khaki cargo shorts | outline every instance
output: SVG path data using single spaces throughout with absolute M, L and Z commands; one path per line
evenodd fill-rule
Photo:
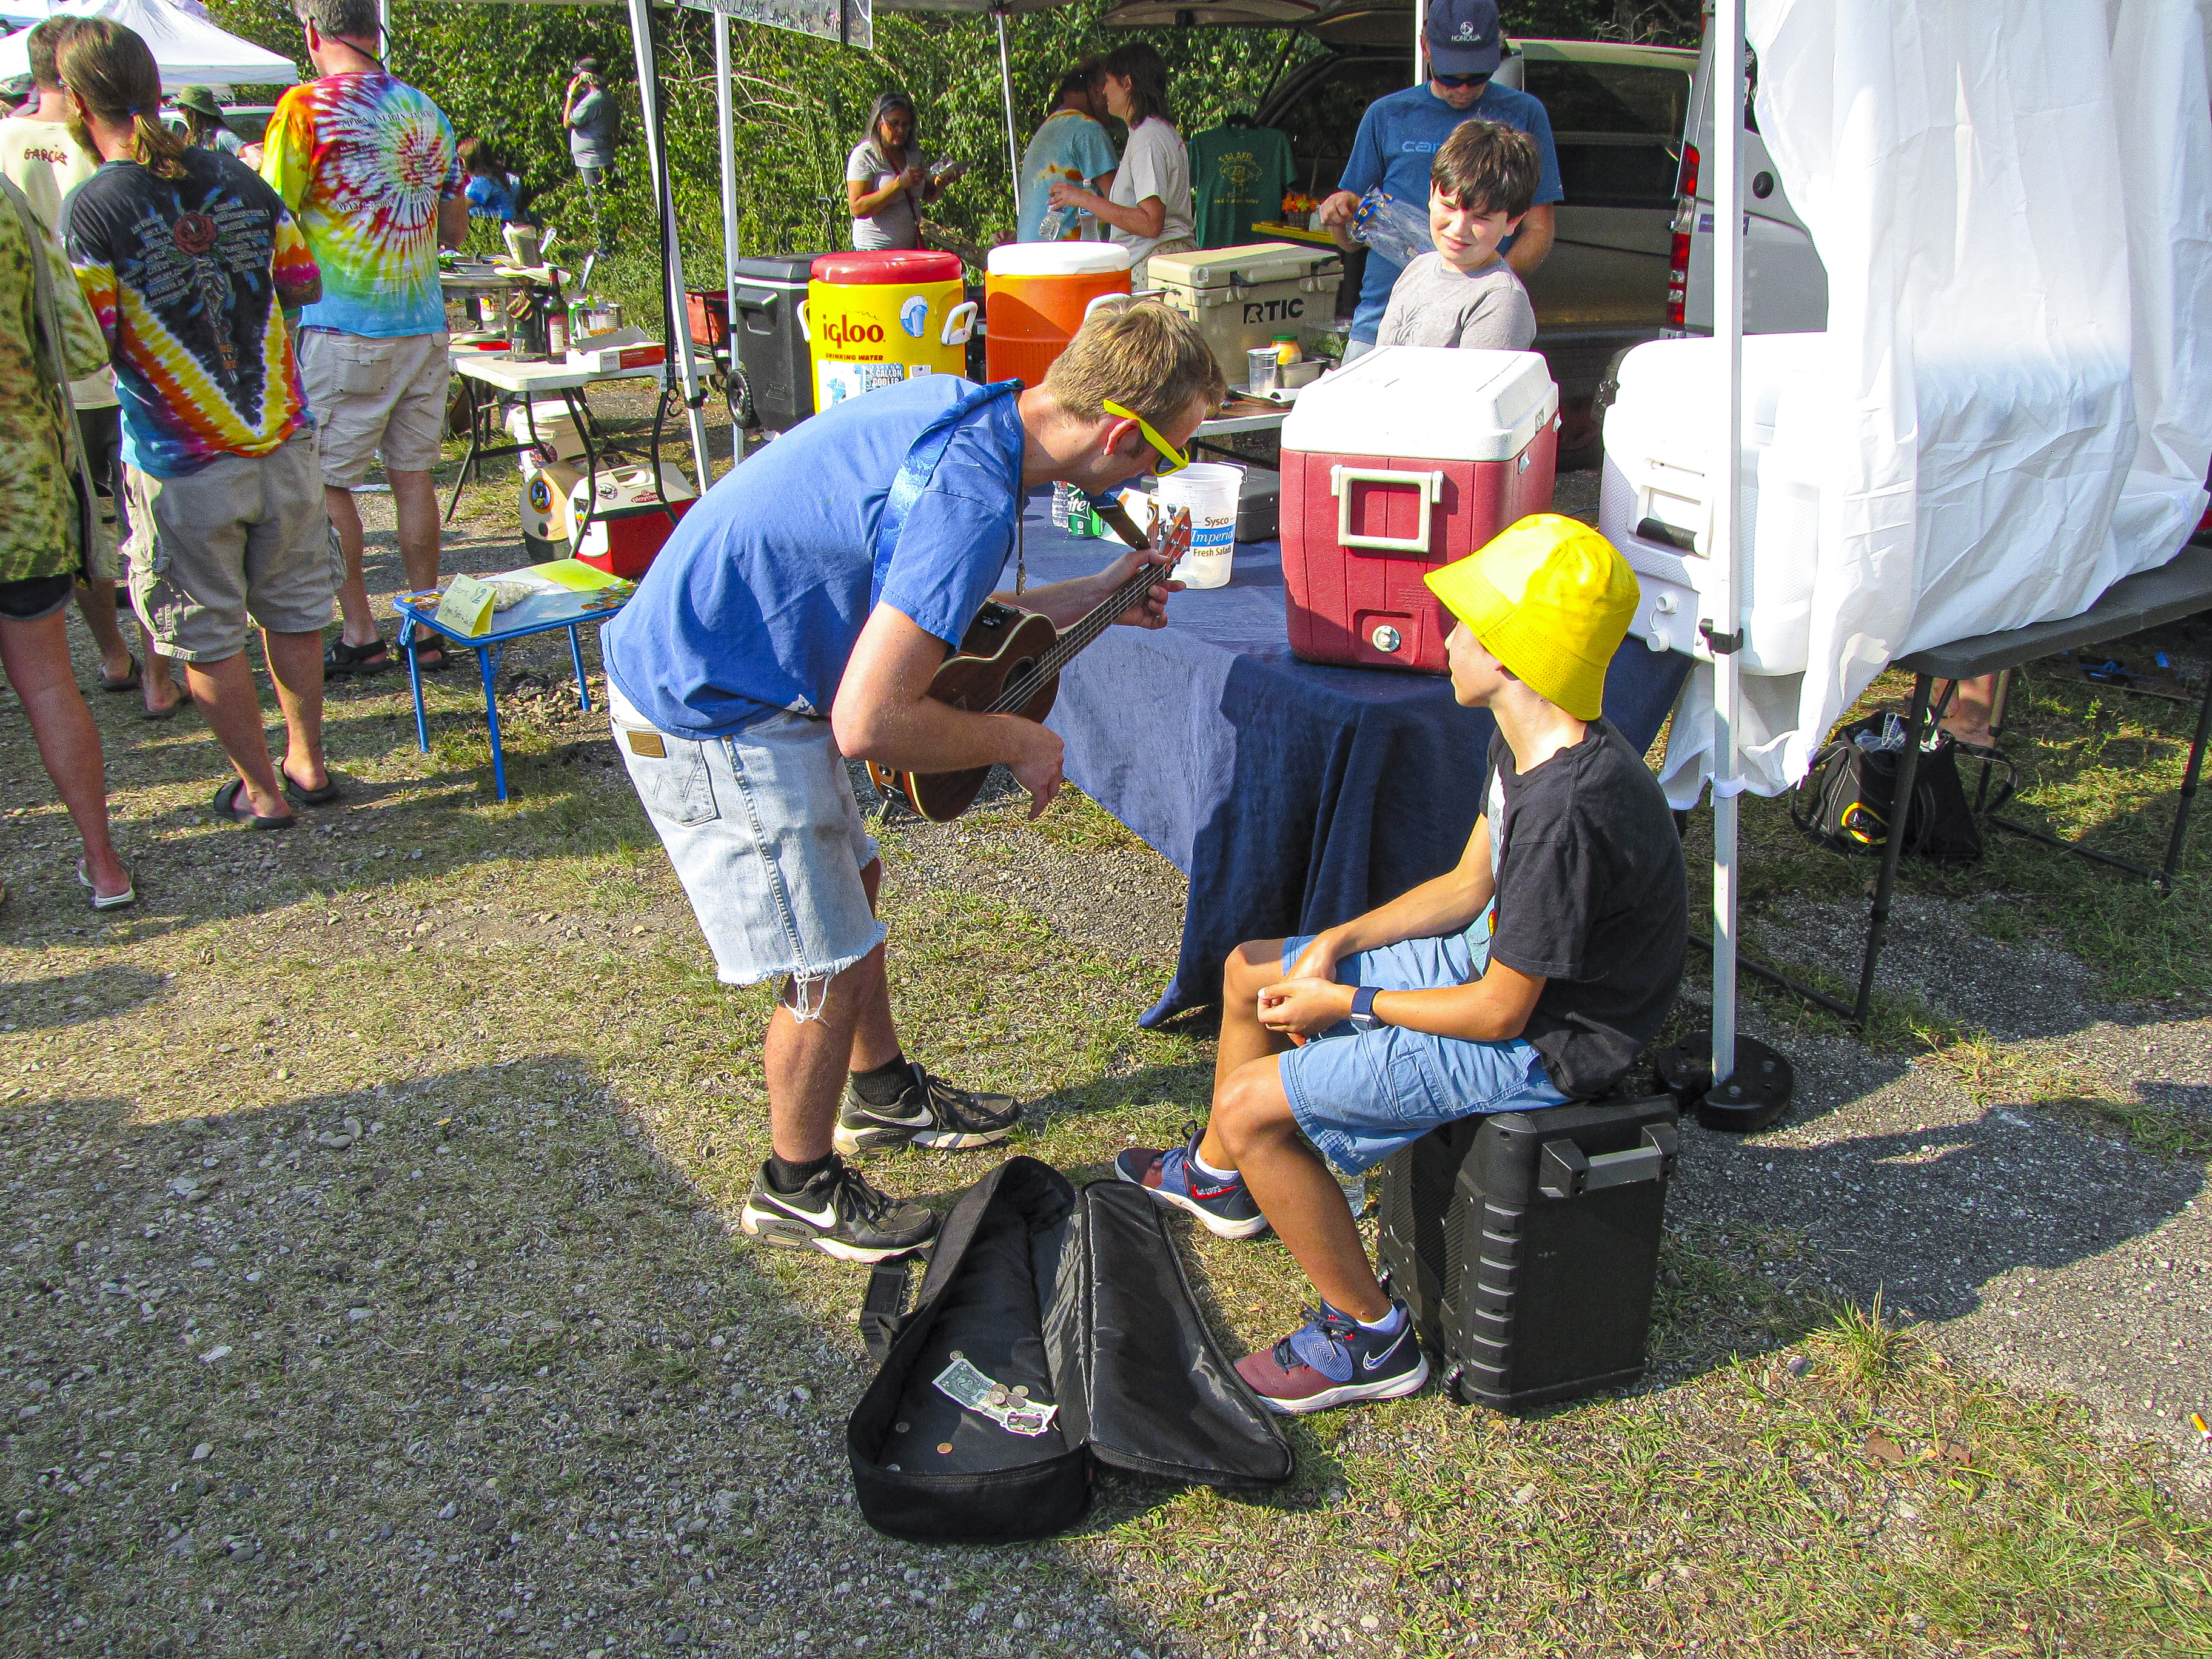
M 301 330 L 297 354 L 305 395 L 320 434 L 322 481 L 328 486 L 349 489 L 362 482 L 380 451 L 386 470 L 428 471 L 440 461 L 448 398 L 448 340 L 447 332 L 380 338 L 310 329 Z
M 248 620 L 278 634 L 318 632 L 331 621 L 336 583 L 326 545 L 328 524 L 313 429 L 303 429 L 271 453 L 258 457 L 222 455 L 195 473 L 166 479 L 125 469 L 131 537 L 125 549 L 129 590 L 134 607 L 165 653 L 191 663 L 220 661 L 244 649 Z

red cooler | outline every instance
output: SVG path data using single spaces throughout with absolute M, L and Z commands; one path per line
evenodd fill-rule
M 1427 570 L 1473 553 L 1515 521 L 1553 507 L 1559 393 L 1539 354 L 1399 346 L 1379 349 L 1304 388 L 1281 431 L 1281 537 L 1290 644 L 1297 657 L 1317 663 L 1446 672 L 1445 641 L 1455 620 L 1421 580 Z

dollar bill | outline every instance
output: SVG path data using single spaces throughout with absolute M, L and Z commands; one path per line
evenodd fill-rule
M 1034 1437 L 1045 1432 L 1056 1415 L 1057 1406 L 1017 1395 L 963 1358 L 957 1358 L 934 1380 L 934 1387 L 966 1409 L 994 1422 L 1010 1432 Z

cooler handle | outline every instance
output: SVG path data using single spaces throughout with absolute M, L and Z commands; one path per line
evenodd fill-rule
M 809 315 L 810 301 L 802 299 L 796 305 L 794 313 L 804 341 L 811 344 L 811 338 Z
M 940 338 L 940 344 L 949 347 L 966 343 L 973 333 L 973 324 L 979 307 L 974 301 L 964 301 L 948 312 Z
M 1330 468 L 1331 493 L 1339 500 L 1337 540 L 1341 546 L 1366 548 L 1390 551 L 1425 552 L 1430 545 L 1434 505 L 1441 501 L 1445 474 L 1440 471 L 1424 473 L 1395 470 L 1349 467 L 1340 465 Z M 1417 489 L 1421 511 L 1420 529 L 1411 538 L 1356 535 L 1350 529 L 1351 484 L 1364 483 Z
M 1124 308 L 1133 301 L 1130 294 L 1109 291 L 1094 296 L 1086 305 L 1079 328 L 1087 325 L 1095 313 L 1103 307 L 1110 311 Z
M 1662 1123 L 1644 1126 L 1639 1147 L 1594 1156 L 1585 1155 L 1571 1139 L 1563 1138 L 1545 1142 L 1539 1164 L 1539 1190 L 1547 1197 L 1565 1200 L 1605 1188 L 1665 1179 L 1671 1172 L 1677 1154 L 1678 1139 L 1673 1125 Z

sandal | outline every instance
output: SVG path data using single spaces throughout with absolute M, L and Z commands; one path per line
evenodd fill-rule
M 253 830 L 268 831 L 289 830 L 296 823 L 296 817 L 289 814 L 280 817 L 258 815 L 249 806 L 240 807 L 239 799 L 245 787 L 243 780 L 234 778 L 218 787 L 213 796 L 212 804 L 216 812 Z
M 319 807 L 331 804 L 340 799 L 340 788 L 334 777 L 326 775 L 326 785 L 310 790 L 298 784 L 280 764 L 278 769 L 284 793 L 295 805 L 307 807 Z
M 96 912 L 105 912 L 134 906 L 137 901 L 134 881 L 120 894 L 107 896 L 100 895 L 88 874 L 85 860 L 80 859 L 76 865 L 76 876 L 80 883 L 88 891 L 90 908 Z
M 408 648 L 420 672 L 439 672 L 449 667 L 450 657 L 445 647 L 435 635 L 415 636 L 410 640 Z
M 324 660 L 325 677 L 373 674 L 383 672 L 392 665 L 389 647 L 381 637 L 359 646 L 349 644 L 340 636 L 326 647 Z
M 100 689 L 104 692 L 113 694 L 137 690 L 142 684 L 140 665 L 135 657 L 129 657 L 126 673 L 120 678 L 110 678 L 103 672 L 99 678 Z
M 161 722 L 173 720 L 191 700 L 189 695 L 180 692 L 176 701 L 163 708 L 149 708 L 142 710 L 139 718 L 146 722 Z

